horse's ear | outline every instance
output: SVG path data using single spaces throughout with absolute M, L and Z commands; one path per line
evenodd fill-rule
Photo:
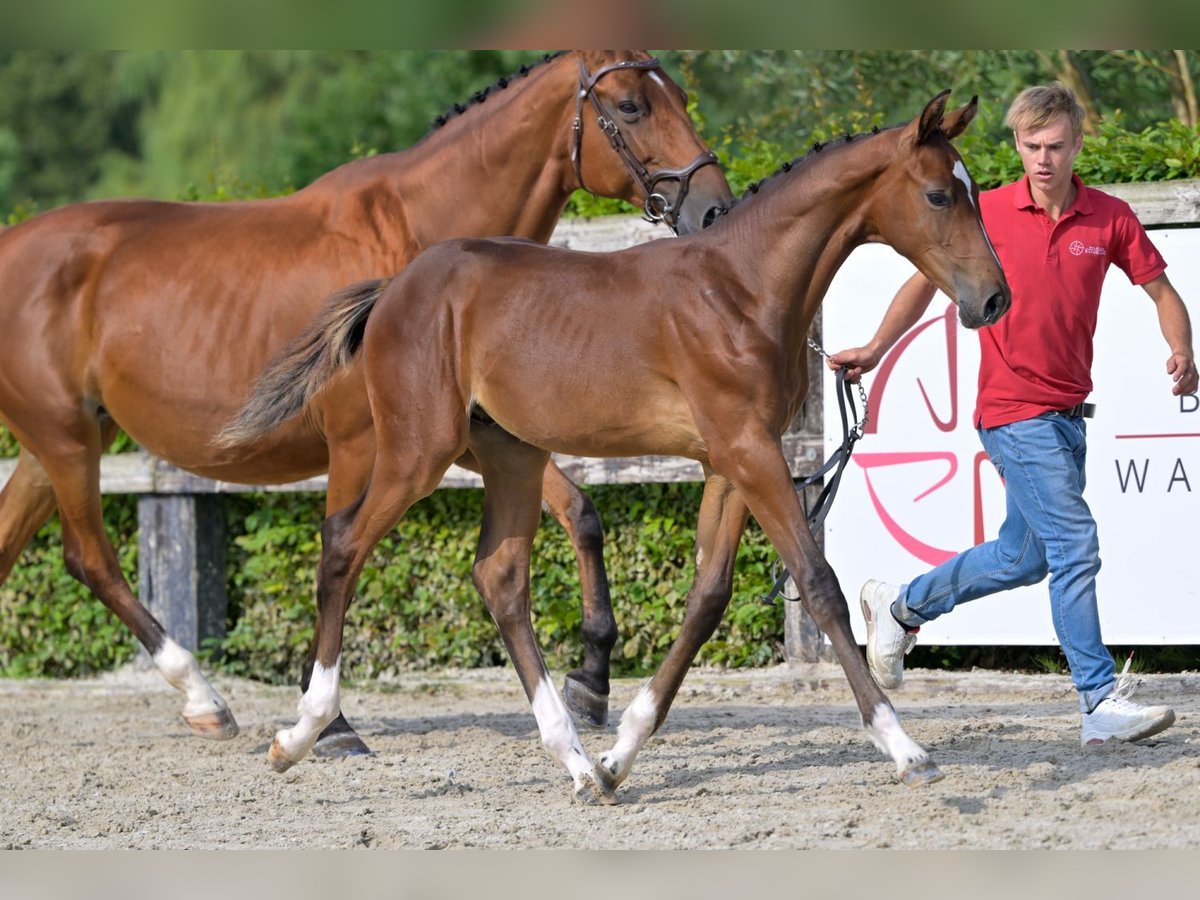
M 972 97 L 971 102 L 960 108 L 944 114 L 941 127 L 947 138 L 952 141 L 963 132 L 976 115 L 978 108 L 977 95 Z
M 947 98 L 951 92 L 948 88 L 937 95 L 929 101 L 919 118 L 916 143 L 920 145 L 925 143 L 940 129 Z

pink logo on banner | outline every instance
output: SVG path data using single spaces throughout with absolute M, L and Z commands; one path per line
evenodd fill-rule
M 905 528 L 888 508 L 872 480 L 872 471 L 882 468 L 939 461 L 945 464 L 945 473 L 932 484 L 920 491 L 910 502 L 918 503 L 952 482 L 960 469 L 955 452 L 932 450 L 865 453 L 860 451 L 853 458 L 863 471 L 866 487 L 875 512 L 888 534 L 907 552 L 925 563 L 937 565 L 953 557 L 958 551 L 935 546 Z M 945 313 L 914 328 L 896 345 L 879 367 L 868 399 L 869 417 L 866 432 L 878 433 L 884 395 L 896 365 L 920 335 L 940 322 L 944 328 L 944 358 L 934 354 L 923 355 L 932 365 L 946 365 L 950 409 L 946 415 L 939 414 L 922 380 L 918 377 L 917 384 L 930 422 L 942 433 L 954 432 L 958 425 L 958 393 L 956 308 L 950 303 Z M 975 544 L 984 540 L 982 476 L 984 463 L 989 461 L 985 453 L 979 451 L 972 456 L 972 530 Z

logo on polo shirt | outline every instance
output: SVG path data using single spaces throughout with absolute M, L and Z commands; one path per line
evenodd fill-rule
M 1068 249 L 1073 256 L 1089 255 L 1103 256 L 1107 253 L 1103 246 L 1088 246 L 1079 240 L 1073 240 L 1070 244 Z

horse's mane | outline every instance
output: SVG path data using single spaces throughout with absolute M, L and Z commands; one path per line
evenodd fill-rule
M 764 191 L 769 192 L 788 175 L 794 172 L 803 172 L 811 161 L 825 150 L 845 146 L 863 138 L 869 138 L 900 127 L 905 123 L 885 127 L 873 126 L 869 132 L 847 133 L 840 137 L 823 142 L 814 141 L 805 154 L 784 162 L 773 172 L 746 187 L 741 196 L 734 199 L 712 225 L 717 226 L 728 213 Z
M 527 76 L 534 70 L 564 55 L 567 51 L 544 54 L 541 59 L 529 64 L 523 64 L 512 75 L 499 78 L 494 84 L 477 91 L 469 97 L 465 103 L 456 103 L 445 113 L 434 119 L 430 131 L 417 141 L 410 145 L 391 152 L 368 158 L 351 160 L 327 172 L 313 180 L 309 186 L 335 178 L 344 177 L 348 171 L 361 172 L 364 166 L 377 165 L 379 161 L 393 158 L 398 154 L 404 153 L 425 142 L 444 125 L 462 115 L 471 108 L 484 102 L 488 96 L 499 90 L 504 90 L 518 79 Z
M 499 78 L 496 82 L 473 93 L 465 103 L 456 103 L 444 113 L 435 118 L 431 125 L 431 132 L 440 128 L 452 119 L 465 113 L 470 107 L 483 103 L 493 91 L 506 89 L 515 79 L 525 77 L 536 68 L 552 61 L 563 55 L 566 51 L 559 51 L 554 53 L 546 54 L 539 60 L 530 65 L 524 63 L 511 75 Z

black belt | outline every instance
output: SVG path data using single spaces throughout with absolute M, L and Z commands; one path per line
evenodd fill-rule
M 1060 415 L 1070 418 L 1093 418 L 1096 410 L 1096 405 L 1091 403 L 1081 402 L 1072 407 L 1055 411 Z

